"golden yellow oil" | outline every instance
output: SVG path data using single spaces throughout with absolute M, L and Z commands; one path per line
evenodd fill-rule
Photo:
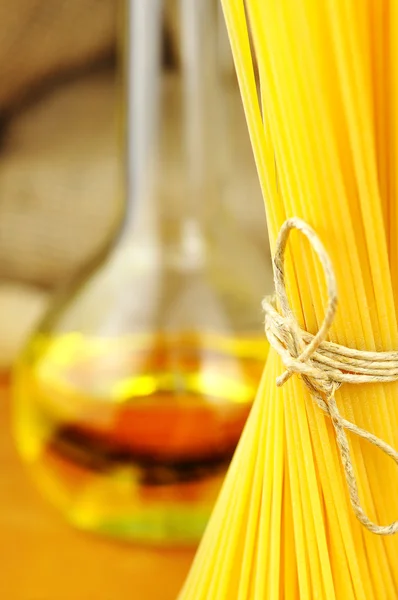
M 69 520 L 79 527 L 139 540 L 190 542 L 200 537 L 247 417 L 262 373 L 267 347 L 263 340 L 226 338 L 215 335 L 145 335 L 115 339 L 89 338 L 77 332 L 53 337 L 40 334 L 32 339 L 17 367 L 15 377 L 15 425 L 18 446 L 34 477 L 47 497 L 60 508 Z

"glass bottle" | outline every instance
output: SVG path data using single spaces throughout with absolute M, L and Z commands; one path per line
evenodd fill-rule
M 112 249 L 88 276 L 87 268 L 77 281 L 58 297 L 25 348 L 15 370 L 15 429 L 18 448 L 40 488 L 73 524 L 81 528 L 137 540 L 170 543 L 194 542 L 200 537 L 251 406 L 262 371 L 267 348 L 263 333 L 261 301 L 266 285 L 267 262 L 228 210 L 228 150 L 234 126 L 228 119 L 228 78 L 222 74 L 226 48 L 217 42 L 222 31 L 213 0 L 180 0 L 182 64 L 179 73 L 161 73 L 162 0 L 129 0 L 126 19 L 128 34 L 125 46 L 126 130 L 126 212 L 123 226 Z

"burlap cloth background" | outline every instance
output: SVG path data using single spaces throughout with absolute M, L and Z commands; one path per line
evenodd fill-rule
M 116 0 L 15 0 L 0 3 L 0 113 L 5 119 L 0 154 L 0 367 L 9 362 L 29 329 L 48 301 L 48 290 L 75 271 L 102 244 L 115 220 L 117 211 L 118 147 L 115 133 L 116 99 L 115 70 L 112 66 L 116 35 Z M 265 222 L 250 146 L 236 86 L 231 85 L 232 104 L 236 113 L 235 125 L 240 168 L 237 173 L 231 172 L 231 185 L 234 190 L 231 208 L 267 253 Z M 178 66 L 178 20 L 175 0 L 165 2 L 165 58 Z
M 86 67 L 106 61 L 114 53 L 119 8 L 123 6 L 123 0 L 3 0 L 0 4 L 0 71 L 1 75 L 0 98 L 0 114 L 37 90 L 44 84 L 50 84 L 66 73 L 73 73 Z M 164 0 L 164 26 L 167 49 L 170 61 L 178 62 L 179 52 L 178 36 L 179 29 L 178 8 L 178 0 Z

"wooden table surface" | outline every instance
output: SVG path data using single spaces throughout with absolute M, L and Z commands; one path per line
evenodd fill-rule
M 31 484 L 13 446 L 10 430 L 10 398 L 6 384 L 0 382 L 0 600 L 174 600 L 184 580 L 194 554 L 194 550 L 182 549 L 160 550 L 130 545 L 76 531 L 65 523 L 57 512 L 43 500 Z

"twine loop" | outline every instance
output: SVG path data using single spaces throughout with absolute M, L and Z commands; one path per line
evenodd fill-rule
M 346 431 L 350 431 L 377 447 L 398 464 L 398 452 L 385 442 L 370 432 L 359 427 L 342 416 L 335 400 L 335 392 L 344 382 L 355 384 L 373 382 L 398 381 L 398 352 L 373 352 L 356 350 L 325 340 L 335 317 L 338 302 L 337 285 L 331 260 L 315 231 L 301 219 L 291 218 L 284 223 L 278 235 L 274 260 L 275 295 L 262 301 L 265 314 L 265 331 L 270 344 L 280 356 L 286 369 L 277 379 L 277 386 L 281 386 L 294 374 L 299 375 L 308 389 L 314 402 L 332 421 L 352 507 L 357 518 L 370 532 L 380 535 L 392 535 L 398 531 L 398 520 L 386 525 L 380 525 L 371 521 L 363 509 L 359 496 L 357 481 L 353 465 Z M 286 247 L 291 229 L 299 230 L 309 240 L 323 267 L 327 286 L 328 298 L 324 319 L 317 333 L 313 335 L 301 329 L 289 304 L 286 291 L 284 261 Z

